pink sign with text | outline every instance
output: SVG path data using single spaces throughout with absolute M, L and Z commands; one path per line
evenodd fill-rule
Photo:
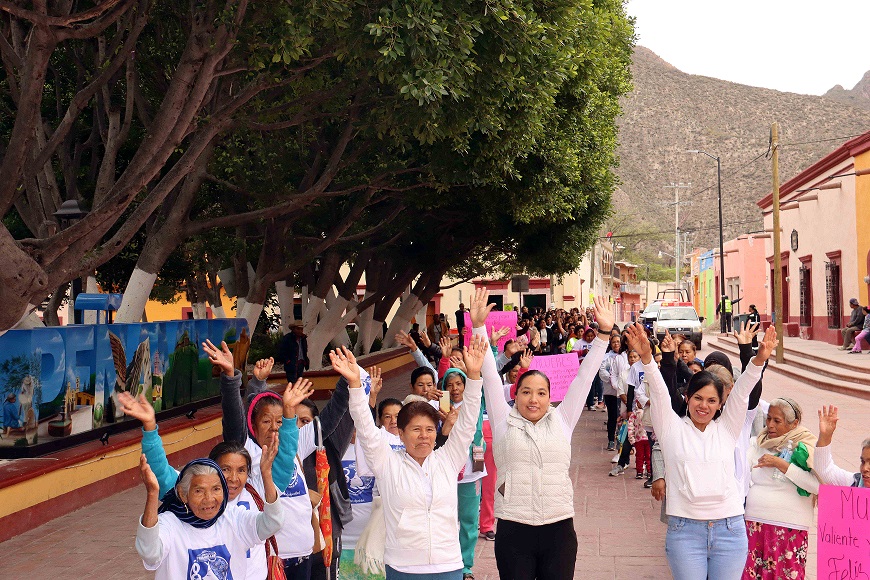
M 870 580 L 870 488 L 858 488 L 821 485 L 818 499 L 818 527 L 817 576 L 819 580 L 863 579 Z
M 546 374 L 550 382 L 550 398 L 552 402 L 562 401 L 567 393 L 568 389 L 570 385 L 576 377 L 579 369 L 579 360 L 576 353 L 563 354 L 546 356 L 535 356 L 530 366 L 530 370 L 537 370 Z
M 485 324 L 488 337 L 492 335 L 493 330 L 497 330 L 503 327 L 507 327 L 509 333 L 498 341 L 498 348 L 500 352 L 504 350 L 504 344 L 509 340 L 516 338 L 517 314 L 512 311 L 505 312 L 499 311 L 491 311 L 487 317 Z M 468 330 L 465 335 L 464 344 L 466 346 L 470 344 L 472 324 L 469 312 L 465 312 L 464 316 L 465 320 L 465 326 Z

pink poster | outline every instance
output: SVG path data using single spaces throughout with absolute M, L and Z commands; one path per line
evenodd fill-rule
M 498 346 L 500 353 L 504 348 L 504 344 L 509 340 L 516 338 L 517 314 L 512 311 L 505 312 L 499 311 L 491 311 L 488 316 L 485 323 L 487 331 L 487 335 L 491 336 L 492 332 L 503 327 L 508 327 L 508 334 L 498 341 Z M 464 343 L 467 346 L 470 342 L 472 325 L 469 312 L 465 312 L 465 326 L 468 330 L 465 336 Z
M 562 401 L 567 393 L 568 388 L 577 375 L 580 363 L 576 353 L 570 353 L 566 354 L 545 356 L 535 356 L 530 366 L 530 370 L 537 370 L 543 372 L 548 378 L 550 382 L 550 396 L 552 402 Z
M 859 579 L 870 580 L 870 489 L 821 485 L 818 499 L 818 538 L 817 577 L 821 580 Z

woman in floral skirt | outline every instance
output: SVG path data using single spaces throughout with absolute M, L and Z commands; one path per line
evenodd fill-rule
M 790 398 L 778 398 L 771 402 L 767 417 L 766 430 L 751 442 L 748 458 L 751 467 L 749 492 L 747 497 L 745 514 L 749 551 L 742 579 L 804 580 L 808 543 L 808 530 L 813 524 L 814 495 L 818 493 L 819 481 L 811 471 L 817 437 L 801 425 L 802 413 L 800 405 Z M 779 455 L 787 455 L 791 450 L 790 461 Z

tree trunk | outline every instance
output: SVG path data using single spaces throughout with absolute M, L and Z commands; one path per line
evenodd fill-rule
M 194 302 L 191 304 L 193 317 L 196 320 L 203 320 L 207 319 L 207 304 L 204 302 Z
M 250 335 L 251 335 L 255 332 L 257 323 L 264 308 L 264 304 L 255 302 L 245 302 L 237 315 L 237 318 L 244 318 L 247 322 Z
M 395 340 L 395 336 L 399 331 L 403 331 L 407 332 L 410 326 L 410 322 L 414 315 L 421 308 L 421 302 L 417 296 L 411 293 L 402 303 L 388 326 L 388 329 L 383 341 L 384 348 L 390 348 L 396 345 Z
M 354 346 L 354 355 L 359 356 L 369 354 L 375 337 L 375 330 L 374 315 L 375 307 L 372 305 L 362 311 L 358 312 L 356 321 L 357 325 L 357 340 Z M 363 299 L 364 301 L 372 296 L 373 293 L 367 289 Z
M 122 303 L 116 315 L 115 321 L 119 323 L 133 323 L 138 322 L 142 319 L 149 296 L 157 277 L 157 273 L 150 273 L 136 267 L 131 275 L 123 295 Z
M 67 295 L 70 284 L 69 283 L 65 283 L 58 288 L 52 295 L 48 303 L 43 319 L 46 326 L 60 326 L 60 322 L 58 314 L 59 309 Z
M 280 281 L 275 283 L 275 289 L 279 305 L 281 324 L 281 333 L 285 334 L 289 331 L 290 323 L 295 322 L 294 305 L 294 294 L 295 288 L 287 284 L 287 281 Z
M 96 279 L 93 275 L 88 275 L 85 280 L 85 293 L 89 293 L 91 294 L 98 293 L 98 287 Z M 86 310 L 83 314 L 83 324 L 96 324 L 100 318 L 100 312 L 92 310 L 88 311 Z M 106 316 L 105 312 L 102 316 Z

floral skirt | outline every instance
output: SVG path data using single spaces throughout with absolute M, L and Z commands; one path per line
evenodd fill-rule
M 748 552 L 747 560 L 741 580 L 804 580 L 808 547 L 808 532 L 804 531 L 747 520 Z

